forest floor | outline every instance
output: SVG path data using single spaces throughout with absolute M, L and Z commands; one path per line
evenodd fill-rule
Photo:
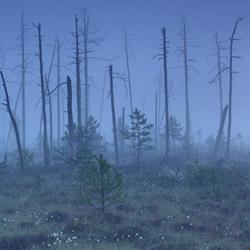
M 152 168 L 146 170 L 141 173 L 130 172 L 124 173 L 124 189 L 127 193 L 127 201 L 109 208 L 105 216 L 98 211 L 79 202 L 72 186 L 73 181 L 72 176 L 66 174 L 62 175 L 57 166 L 46 171 L 41 168 L 30 170 L 22 177 L 17 170 L 7 170 L 1 173 L 0 182 L 0 249 L 8 250 L 39 249 L 95 249 L 99 250 L 126 249 L 132 250 L 141 249 L 155 250 L 196 249 L 219 249 L 231 250 L 250 249 L 250 182 L 249 165 L 244 166 L 234 163 L 228 166 L 218 167 L 219 171 L 213 168 L 197 164 L 177 170 L 157 171 Z

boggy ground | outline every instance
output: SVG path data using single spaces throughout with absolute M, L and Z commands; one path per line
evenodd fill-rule
M 197 162 L 193 164 L 181 164 L 177 167 L 170 165 L 164 169 L 158 170 L 152 166 L 141 170 L 140 173 L 135 171 L 127 171 L 124 175 L 124 189 L 127 193 L 127 202 L 109 208 L 105 216 L 98 211 L 79 202 L 73 184 L 74 180 L 70 171 L 63 171 L 59 165 L 46 170 L 41 167 L 34 167 L 28 170 L 24 176 L 20 175 L 18 169 L 7 169 L 1 173 L 0 194 L 0 249 L 8 250 L 39 249 L 129 249 L 168 250 L 183 249 L 214 249 L 227 250 L 250 249 L 250 164 L 236 162 L 222 163 L 214 168 Z

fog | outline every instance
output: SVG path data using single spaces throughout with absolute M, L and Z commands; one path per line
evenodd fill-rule
M 151 250 L 210 249 L 250 249 L 250 229 L 249 210 L 250 188 L 250 62 L 250 2 L 245 0 L 175 0 L 84 0 L 2 0 L 0 8 L 0 230 L 0 249 L 8 250 L 39 249 Z
M 233 90 L 232 127 L 232 136 L 241 133 L 245 143 L 249 144 L 250 134 L 248 129 L 250 121 L 247 111 L 250 104 L 248 96 L 250 90 L 249 85 L 248 62 L 249 54 L 248 15 L 247 10 L 249 6 L 246 1 L 211 1 L 207 2 L 195 1 L 159 1 L 155 3 L 148 1 L 126 1 L 121 2 L 111 1 L 107 3 L 96 1 L 55 1 L 51 2 L 41 1 L 3 1 L 0 26 L 2 53 L 4 53 L 4 64 L 3 69 L 12 101 L 14 107 L 21 78 L 16 67 L 22 62 L 17 47 L 21 42 L 16 40 L 20 32 L 21 14 L 24 13 L 24 21 L 28 30 L 26 34 L 26 51 L 29 63 L 26 79 L 27 129 L 27 142 L 31 146 L 38 133 L 41 107 L 39 81 L 39 61 L 35 55 L 38 51 L 37 33 L 31 22 L 36 23 L 41 22 L 42 26 L 45 75 L 48 74 L 55 36 L 59 37 L 62 44 L 61 55 L 62 66 L 61 75 L 62 82 L 68 74 L 72 79 L 74 98 L 76 94 L 75 79 L 73 60 L 74 38 L 71 34 L 74 30 L 74 14 L 79 15 L 79 27 L 82 25 L 81 10 L 84 6 L 88 7 L 90 22 L 94 31 L 93 38 L 104 36 L 104 41 L 97 45 L 90 45 L 91 52 L 89 63 L 90 101 L 89 112 L 99 121 L 103 83 L 106 81 L 101 132 L 108 140 L 112 140 L 110 99 L 108 99 L 109 81 L 107 72 L 109 63 L 113 64 L 114 72 L 127 75 L 125 58 L 123 28 L 127 29 L 129 36 L 130 67 L 134 106 L 143 111 L 153 124 L 154 118 L 154 104 L 155 92 L 159 90 L 159 77 L 162 72 L 162 61 L 152 58 L 161 52 L 161 28 L 165 27 L 169 47 L 168 64 L 168 76 L 171 87 L 169 103 L 169 112 L 173 115 L 185 126 L 184 80 L 183 58 L 179 55 L 178 49 L 182 44 L 180 34 L 184 14 L 189 31 L 188 35 L 192 47 L 188 48 L 188 57 L 196 61 L 192 64 L 199 72 L 190 69 L 190 81 L 189 85 L 191 126 L 194 140 L 197 130 L 201 130 L 204 142 L 210 134 L 216 135 L 219 125 L 219 98 L 218 83 L 209 84 L 216 74 L 216 70 L 209 73 L 218 61 L 212 54 L 215 47 L 215 33 L 218 32 L 219 39 L 225 42 L 224 47 L 229 48 L 229 41 L 236 18 L 245 16 L 237 32 L 237 37 L 242 40 L 235 42 L 234 46 L 236 55 L 243 58 L 234 62 L 234 70 L 240 73 L 234 75 Z M 114 83 L 115 87 L 115 101 L 117 117 L 121 115 L 123 106 L 126 110 L 126 121 L 129 121 L 129 102 L 123 80 L 116 79 Z M 228 103 L 229 72 L 222 73 L 224 106 Z M 1 111 L 2 122 L 1 137 L 6 140 L 9 123 L 8 113 Z M 227 66 L 229 62 L 229 49 L 222 51 L 222 64 Z M 56 84 L 56 68 L 54 64 L 51 75 L 51 90 Z M 56 95 L 51 97 L 53 102 L 53 111 L 56 112 Z M 18 104 L 17 117 L 21 120 L 21 104 Z M 81 84 L 84 85 L 83 62 L 81 68 Z M 56 119 L 54 119 L 54 127 L 56 135 Z M 62 128 L 65 129 L 66 117 Z M 1 90 L 1 99 L 5 98 Z M 74 111 L 74 122 L 77 115 Z M 163 110 L 164 98 L 161 104 Z

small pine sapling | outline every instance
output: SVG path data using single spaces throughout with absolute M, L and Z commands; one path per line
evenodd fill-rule
M 130 140 L 132 146 L 136 153 L 137 165 L 138 169 L 140 168 L 141 158 L 142 154 L 146 151 L 148 151 L 153 150 L 153 146 L 151 144 L 152 142 L 151 131 L 153 127 L 153 124 L 149 124 L 147 123 L 147 119 L 144 114 L 143 114 L 136 108 L 132 115 L 130 115 L 131 121 L 131 126 L 127 132 L 126 130 L 125 137 L 125 138 Z
M 116 169 L 112 169 L 108 161 L 104 159 L 101 153 L 99 157 L 95 156 L 96 161 L 87 172 L 86 185 L 86 191 L 82 196 L 82 200 L 89 205 L 97 209 L 101 209 L 102 213 L 105 214 L 106 208 L 114 204 L 120 203 L 125 201 L 127 195 L 123 191 L 123 180 L 122 173 L 117 171 Z

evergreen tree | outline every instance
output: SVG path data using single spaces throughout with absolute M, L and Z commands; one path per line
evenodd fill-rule
M 125 138 L 130 140 L 132 146 L 136 153 L 137 165 L 138 168 L 140 168 L 141 158 L 142 154 L 146 151 L 154 150 L 151 144 L 152 140 L 151 135 L 151 131 L 153 127 L 153 124 L 149 124 L 147 123 L 147 119 L 144 114 L 143 114 L 136 108 L 132 115 L 130 115 L 131 121 L 131 126 L 127 132 L 126 130 L 125 137 Z
M 87 170 L 86 177 L 86 187 L 85 191 L 82 196 L 83 201 L 92 206 L 96 208 L 101 210 L 104 214 L 107 207 L 124 201 L 126 197 L 125 193 L 122 190 L 123 184 L 123 180 L 121 172 L 118 172 L 116 169 L 112 170 L 110 164 L 104 159 L 102 153 L 99 157 L 95 156 L 96 163 L 91 166 L 89 170 Z

